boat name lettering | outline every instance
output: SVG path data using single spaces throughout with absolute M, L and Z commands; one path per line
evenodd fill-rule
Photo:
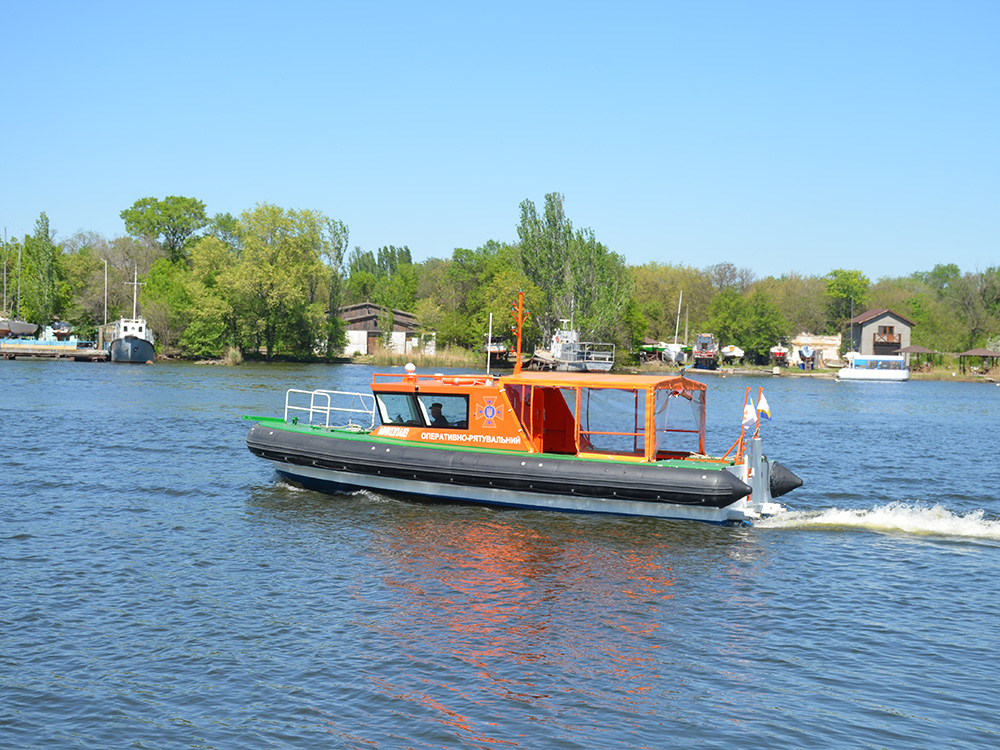
M 405 427 L 382 426 L 379 430 L 379 435 L 385 436 L 406 438 L 409 434 L 409 428 Z
M 424 440 L 451 442 L 482 443 L 514 445 L 519 445 L 521 441 L 519 436 L 504 436 L 461 433 L 422 432 L 419 437 Z

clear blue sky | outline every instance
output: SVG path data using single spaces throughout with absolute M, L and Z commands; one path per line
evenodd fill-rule
M 965 272 L 1000 265 L 1000 5 L 998 0 L 906 1 L 506 2 L 34 2 L 3 2 L 0 53 L 3 152 L 0 221 L 10 237 L 29 233 L 44 210 L 59 241 L 83 229 L 111 238 L 125 233 L 119 213 L 142 197 L 187 196 L 203 200 L 209 213 L 239 213 L 265 201 L 286 208 L 318 210 L 349 225 L 351 247 L 409 246 L 415 258 L 449 257 L 455 247 L 477 248 L 489 240 L 516 241 L 520 202 L 529 198 L 541 209 L 546 192 L 561 192 L 569 219 L 634 265 L 654 261 L 704 267 L 726 261 L 763 275 L 824 274 L 834 268 L 860 269 L 873 280 L 955 262 Z

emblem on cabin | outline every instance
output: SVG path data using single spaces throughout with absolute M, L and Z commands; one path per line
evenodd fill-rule
M 503 406 L 494 406 L 495 397 L 484 398 L 482 405 L 477 406 L 475 415 L 477 419 L 483 420 L 481 427 L 492 429 L 496 427 L 495 420 L 503 420 Z

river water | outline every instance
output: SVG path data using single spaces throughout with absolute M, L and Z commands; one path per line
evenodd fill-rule
M 1000 746 L 1000 713 L 995 700 L 1000 659 L 1000 470 L 997 463 L 1000 387 L 966 383 L 844 384 L 809 378 L 708 377 L 709 450 L 723 453 L 737 436 L 746 387 L 763 387 L 774 418 L 763 425 L 765 451 L 803 477 L 806 485 L 785 497 L 788 513 L 752 528 L 414 503 L 370 494 L 329 497 L 277 482 L 269 466 L 246 451 L 244 414 L 279 416 L 286 387 L 365 390 L 373 370 L 359 365 L 245 365 L 235 368 L 170 363 L 142 366 L 0 360 L 0 747 L 7 748 L 792 748 L 992 748 Z

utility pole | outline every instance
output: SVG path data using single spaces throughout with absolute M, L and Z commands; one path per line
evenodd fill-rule
M 108 264 L 107 260 L 102 258 L 105 267 L 104 270 L 104 324 L 107 325 L 108 287 Z

